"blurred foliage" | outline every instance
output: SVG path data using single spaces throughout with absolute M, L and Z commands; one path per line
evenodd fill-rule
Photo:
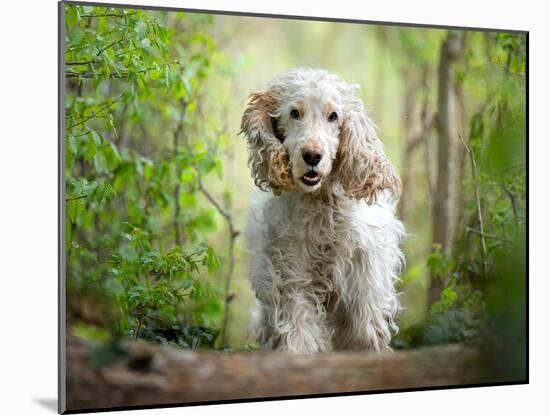
M 66 243 L 70 316 L 90 320 L 79 303 L 80 296 L 89 296 L 101 310 L 96 321 L 111 328 L 112 337 L 127 335 L 175 343 L 183 347 L 212 346 L 217 334 L 215 329 L 203 329 L 201 325 L 212 327 L 221 312 L 220 296 L 203 276 L 219 269 L 220 259 L 208 242 L 208 234 L 216 229 L 213 209 L 198 205 L 198 176 L 222 175 L 220 158 L 208 146 L 216 137 L 191 138 L 197 129 L 197 97 L 210 70 L 210 57 L 215 49 L 214 40 L 203 30 L 211 24 L 211 17 L 179 13 L 158 13 L 133 10 L 67 5 L 66 70 L 67 88 L 66 111 L 66 166 L 67 222 Z M 81 321 L 75 327 L 76 335 L 105 339 L 104 331 L 88 327 Z
M 464 51 L 457 63 L 455 85 L 462 98 L 459 119 L 463 125 L 464 137 L 478 168 L 473 178 L 467 153 L 460 173 L 463 198 L 459 199 L 456 237 L 451 254 L 432 244 L 430 182 L 437 176 L 434 127 L 428 133 L 426 150 L 416 151 L 407 165 L 400 165 L 408 121 L 422 119 L 422 106 L 436 113 L 440 49 L 448 30 L 302 21 L 68 5 L 66 9 L 66 239 L 69 324 L 73 335 L 101 342 L 116 342 L 122 335 L 187 348 L 208 347 L 257 350 L 258 344 L 246 336 L 252 295 L 247 278 L 247 257 L 238 238 L 235 253 L 236 266 L 231 298 L 235 297 L 228 344 L 220 344 L 226 271 L 229 264 L 227 226 L 214 205 L 201 194 L 200 182 L 208 188 L 219 203 L 232 213 L 237 229 L 242 230 L 247 217 L 248 193 L 252 186 L 246 163 L 246 145 L 236 138 L 246 96 L 282 70 L 298 66 L 321 66 L 363 86 L 359 94 L 379 126 L 386 150 L 401 171 L 410 170 L 414 186 L 409 212 L 403 217 L 409 236 L 404 245 L 408 264 L 399 287 L 405 308 L 400 319 L 400 333 L 393 343 L 394 349 L 453 342 L 496 344 L 509 363 L 502 378 L 518 378 L 524 369 L 525 333 L 526 134 L 526 40 L 525 35 L 474 31 L 466 33 Z M 483 275 L 474 186 L 479 186 L 487 253 L 488 273 Z M 426 304 L 430 275 L 448 280 L 439 301 L 429 308 Z M 97 346 L 97 364 L 120 357 L 122 350 Z M 412 95 L 413 112 L 402 114 L 407 93 Z M 351 47 L 330 47 L 326 45 L 355 45 Z M 487 365 L 499 366 L 489 358 Z
M 525 274 L 527 263 L 527 253 L 526 240 L 518 237 L 513 243 L 510 251 L 501 250 L 495 254 L 495 266 L 491 272 L 490 281 L 486 289 L 487 315 L 487 322 L 485 335 L 483 339 L 484 345 L 483 363 L 488 366 L 487 375 L 488 381 L 500 380 L 507 381 L 527 380 L 527 308 L 525 303 L 527 295 L 527 281 Z
M 468 121 L 466 142 L 472 153 L 466 155 L 465 166 L 472 164 L 468 157 L 473 157 L 477 166 L 475 178 L 470 168 L 466 168 L 463 183 L 465 198 L 457 235 L 452 255 L 445 255 L 437 244 L 427 258 L 427 266 L 436 278 L 450 275 L 449 282 L 442 292 L 440 300 L 433 305 L 423 323 L 409 328 L 394 342 L 396 347 L 405 347 L 446 343 L 462 343 L 486 346 L 485 363 L 490 366 L 488 381 L 525 379 L 526 355 L 526 249 L 526 138 L 525 64 L 526 54 L 525 38 L 515 34 L 469 34 L 468 44 L 475 46 L 467 48 L 457 82 L 472 96 L 478 97 L 476 107 Z M 479 186 L 485 240 L 487 248 L 488 274 L 483 273 L 479 226 L 476 209 L 474 186 Z M 484 76 L 485 81 L 481 92 L 479 82 Z

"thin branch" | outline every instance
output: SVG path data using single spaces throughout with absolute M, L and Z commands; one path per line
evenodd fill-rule
M 177 61 L 172 61 L 174 62 L 170 62 L 159 64 L 136 71 L 119 71 L 116 73 L 109 73 L 109 75 L 103 74 L 102 73 L 84 72 L 79 73 L 79 72 L 66 71 L 64 76 L 71 78 L 87 78 L 89 79 L 99 77 L 103 77 L 117 79 L 123 79 L 127 78 L 130 74 L 139 74 L 148 72 L 152 70 L 156 70 L 167 65 L 181 65 L 181 63 Z M 118 69 L 112 68 L 116 71 Z
M 104 52 L 110 48 L 116 45 L 124 40 L 129 33 L 129 31 L 126 31 L 121 37 L 121 38 L 115 41 L 114 41 L 101 49 L 99 49 L 96 55 L 97 56 L 101 55 Z
M 229 223 L 232 220 L 231 215 L 211 194 L 204 186 L 201 179 L 199 178 L 198 182 L 199 186 L 199 189 L 203 194 L 216 209 Z
M 120 96 L 111 102 L 102 107 L 98 110 L 92 113 L 91 115 L 84 119 L 66 128 L 67 132 L 68 131 L 76 127 L 85 123 L 96 116 L 101 113 L 106 109 L 110 107 L 120 100 L 125 94 L 126 93 L 122 93 Z
M 486 235 L 484 229 L 484 225 L 481 207 L 480 194 L 480 188 L 477 179 L 477 165 L 475 160 L 475 156 L 472 149 L 469 147 L 460 134 L 458 136 L 465 148 L 470 158 L 472 171 L 472 178 L 474 185 L 474 190 L 476 206 L 476 213 L 478 226 L 479 228 L 477 233 L 480 237 L 482 268 L 483 277 L 486 278 L 488 270 L 487 258 Z
M 494 65 L 499 67 L 505 70 L 511 74 L 512 75 L 517 76 L 523 78 L 525 78 L 525 73 L 520 72 L 516 72 L 513 70 L 508 66 L 497 61 L 496 62 L 492 62 L 493 64 Z
M 506 238 L 491 234 L 483 233 L 476 229 L 470 227 L 466 227 L 466 231 L 472 233 L 479 235 L 484 237 L 484 238 L 497 240 L 510 243 L 512 241 Z
M 68 198 L 65 199 L 65 201 L 70 201 L 77 200 L 88 197 L 90 195 L 86 194 L 85 195 L 81 195 L 76 197 Z
M 506 170 L 511 170 L 517 168 L 524 167 L 526 165 L 526 161 L 522 161 L 524 162 L 519 162 L 515 164 L 509 166 L 504 169 Z
M 115 79 L 123 79 L 127 78 L 129 74 L 134 74 L 146 72 L 150 69 L 145 69 L 147 70 L 142 70 L 133 72 L 131 71 L 120 73 L 110 73 L 109 75 L 103 74 L 99 74 L 88 72 L 79 73 L 75 72 L 67 71 L 65 72 L 65 76 L 69 78 L 83 78 L 90 79 L 98 77 L 101 77 Z
M 65 62 L 65 65 L 69 66 L 73 65 L 74 66 L 83 65 L 94 64 L 94 63 L 98 64 L 102 62 L 94 60 L 90 60 L 88 61 L 71 61 Z
M 103 52 L 123 41 L 130 32 L 128 31 L 122 35 L 120 39 L 117 40 L 112 42 L 106 46 L 98 50 L 98 52 L 94 56 L 99 57 Z M 89 42 L 88 44 L 76 46 L 77 47 L 70 48 L 66 50 L 66 53 L 85 48 L 89 46 L 90 46 Z M 66 72 L 66 76 L 74 76 L 74 74 L 68 75 Z
M 147 318 L 145 319 L 155 320 L 160 322 L 167 326 L 171 323 L 157 317 L 151 316 L 147 314 L 143 313 L 136 312 L 134 313 L 128 313 L 125 315 L 135 317 L 142 319 Z
M 123 18 L 129 16 L 131 16 L 137 14 L 137 13 L 133 12 L 135 13 L 121 14 L 112 13 L 96 14 L 85 14 L 80 16 L 80 17 L 85 18 L 89 18 L 108 17 L 112 17 Z
M 76 46 L 69 48 L 67 48 L 65 52 L 67 53 L 82 49 L 86 48 L 86 47 L 90 46 L 90 43 L 86 43 L 86 44 Z
M 514 219 L 514 223 L 516 232 L 517 232 L 519 225 L 518 214 L 516 204 L 516 198 L 512 191 L 509 189 L 504 185 L 502 185 L 502 188 L 510 200 L 511 205 L 513 210 Z
M 135 340 L 138 340 L 139 336 L 142 326 L 143 320 L 145 316 L 141 316 L 139 319 L 139 323 L 135 333 Z
M 87 135 L 91 133 L 87 130 L 82 133 L 74 135 L 71 134 L 71 137 L 76 138 L 81 137 L 85 137 L 83 136 Z
M 199 190 L 225 219 L 229 228 L 229 246 L 228 250 L 229 260 L 229 268 L 226 277 L 224 293 L 224 313 L 221 334 L 221 341 L 223 346 L 227 345 L 227 328 L 229 321 L 229 306 L 234 297 L 234 296 L 230 294 L 230 289 L 235 267 L 235 241 L 240 233 L 235 229 L 232 216 L 212 195 L 204 186 L 199 175 L 198 180 Z

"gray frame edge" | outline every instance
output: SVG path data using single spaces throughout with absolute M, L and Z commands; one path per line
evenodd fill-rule
M 58 394 L 57 399 L 58 413 L 64 413 L 66 409 L 66 318 L 66 267 L 65 244 L 66 240 L 65 229 L 65 161 L 65 142 L 64 138 L 65 126 L 65 95 L 66 91 L 65 84 L 65 36 L 66 32 L 65 15 L 65 3 L 63 0 L 58 3 L 58 227 L 58 347 Z

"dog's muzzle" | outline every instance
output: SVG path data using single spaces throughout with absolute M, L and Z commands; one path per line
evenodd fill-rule
M 321 180 L 321 176 L 316 172 L 312 170 L 309 170 L 301 179 L 302 183 L 303 183 L 308 186 L 314 186 L 318 184 Z

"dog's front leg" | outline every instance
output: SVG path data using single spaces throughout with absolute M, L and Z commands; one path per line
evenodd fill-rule
M 394 287 L 395 271 L 398 258 L 395 259 L 395 264 L 388 260 L 388 252 L 381 249 L 367 251 L 363 249 L 356 249 L 351 259 L 341 261 L 337 269 L 344 274 L 340 280 L 345 282 L 338 289 L 338 295 L 345 301 L 340 301 L 331 318 L 335 333 L 333 340 L 334 348 L 339 349 L 372 350 L 381 351 L 388 350 L 392 335 L 392 331 L 396 331 L 397 327 L 394 320 L 399 309 L 398 298 Z
M 268 297 L 259 293 L 260 301 L 258 305 L 261 315 L 258 327 L 259 339 L 263 347 L 279 351 L 284 351 L 308 353 L 331 350 L 331 335 L 326 325 L 324 311 L 314 304 L 306 287 L 297 287 L 285 286 L 272 291 Z

